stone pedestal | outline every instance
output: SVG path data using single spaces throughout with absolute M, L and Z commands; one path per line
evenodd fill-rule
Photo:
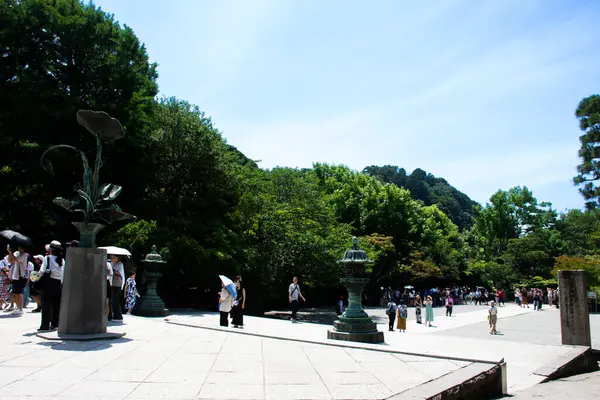
M 122 337 L 125 333 L 107 333 L 106 300 L 106 261 L 107 255 L 105 250 L 89 248 L 67 248 L 66 263 L 64 273 L 58 332 L 43 333 L 38 336 L 49 339 L 76 340 L 89 340 L 93 338 L 102 339 Z
M 152 251 L 148 254 L 142 262 L 145 266 L 146 270 L 147 288 L 146 294 L 139 300 L 140 304 L 136 306 L 132 312 L 135 316 L 156 317 L 164 317 L 169 315 L 169 311 L 164 302 L 157 293 L 157 283 L 161 276 L 163 267 L 166 263 L 157 252 L 156 246 L 152 246 Z
M 158 279 L 163 275 L 159 272 L 151 272 L 148 269 L 146 277 L 148 282 L 146 294 L 139 300 L 140 304 L 136 307 L 132 313 L 137 316 L 154 317 L 164 317 L 169 315 L 169 311 L 166 307 L 164 302 L 156 292 L 156 287 Z
M 362 278 L 346 277 L 340 281 L 347 289 L 349 294 L 348 301 L 348 307 L 338 320 L 334 321 L 332 330 L 328 330 L 328 339 L 369 343 L 380 343 L 384 342 L 384 333 L 377 330 L 377 326 L 364 310 L 361 304 L 361 293 L 362 289 L 370 280 L 366 278 Z
M 561 333 L 563 345 L 574 345 L 591 347 L 591 340 L 587 292 L 587 281 L 584 270 L 562 270 L 558 271 L 559 297 L 561 321 Z

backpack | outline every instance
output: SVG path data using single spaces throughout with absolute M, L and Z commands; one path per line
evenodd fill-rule
M 389 302 L 386 311 L 387 316 L 388 315 L 392 315 L 394 312 L 394 304 L 393 302 Z

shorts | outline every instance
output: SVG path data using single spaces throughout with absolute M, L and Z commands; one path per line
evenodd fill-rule
M 15 280 L 11 281 L 12 285 L 12 293 L 15 294 L 22 294 L 27 281 L 26 279 L 18 279 L 20 280 Z

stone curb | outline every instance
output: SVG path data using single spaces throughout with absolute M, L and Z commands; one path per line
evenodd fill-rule
M 497 398 L 506 394 L 506 364 L 502 363 L 492 366 L 474 363 L 451 372 L 438 378 L 390 397 L 387 400 L 478 400 L 486 398 Z
M 348 342 L 338 342 L 311 340 L 296 338 L 285 338 L 280 336 L 257 333 L 240 330 L 234 330 L 222 327 L 203 326 L 203 325 L 187 323 L 178 321 L 173 321 L 166 317 L 164 321 L 170 324 L 195 328 L 239 334 L 288 341 L 292 341 L 313 344 L 347 348 L 362 350 L 367 350 L 386 353 L 402 354 L 419 357 L 425 357 L 455 361 L 460 361 L 464 362 L 496 365 L 504 363 L 504 358 L 498 361 L 474 359 L 447 356 L 425 353 L 410 352 L 397 350 L 390 348 L 381 348 L 348 344 Z
M 567 353 L 561 356 L 533 372 L 533 374 L 544 377 L 542 383 L 583 373 L 593 372 L 599 369 L 591 348 L 582 346 L 570 346 L 574 347 Z

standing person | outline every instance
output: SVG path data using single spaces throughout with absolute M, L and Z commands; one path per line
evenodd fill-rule
M 422 305 L 422 301 L 420 295 L 417 295 L 415 299 L 415 306 L 416 322 L 419 324 L 423 323 L 422 322 L 422 308 L 421 310 Z
M 1 266 L 0 273 L 0 310 L 3 310 L 7 303 L 6 301 L 8 297 L 8 288 L 10 280 L 9 274 L 9 270 L 6 266 Z
M 533 305 L 534 311 L 536 311 L 539 309 L 540 305 L 540 297 L 539 292 L 537 289 L 533 289 L 532 291 Z
M 24 248 L 22 246 L 18 246 L 18 251 L 13 252 L 9 244 L 7 248 L 8 252 L 8 260 L 12 265 L 11 284 L 12 282 L 14 301 L 16 304 L 16 308 L 11 315 L 19 316 L 23 314 L 23 306 L 24 302 L 23 293 L 24 288 L 27 282 L 26 275 L 26 271 L 28 262 L 27 255 Z
M 427 296 L 425 303 L 426 313 L 426 325 L 432 327 L 431 323 L 432 323 L 434 319 L 433 304 L 433 300 L 431 296 Z
M 36 282 L 32 281 L 32 276 L 30 272 L 29 278 L 29 282 L 30 294 L 31 298 L 35 301 L 37 305 L 36 309 L 32 310 L 33 313 L 41 312 L 42 308 L 41 303 L 41 296 L 37 286 L 36 287 Z M 34 262 L 33 271 L 39 272 L 43 262 L 44 256 L 40 255 L 35 255 L 33 258 Z
M 515 304 L 520 307 L 522 307 L 521 295 L 521 291 L 517 288 L 515 291 L 514 295 L 515 299 Z
M 498 311 L 497 307 L 494 301 L 491 301 L 490 306 L 488 310 L 488 317 L 490 328 L 490 334 L 496 334 L 497 315 Z
M 528 294 L 525 288 L 524 287 L 521 291 L 521 297 L 522 305 L 527 307 L 528 308 L 529 308 L 528 299 Z
M 129 277 L 126 282 L 125 287 L 124 293 L 125 299 L 125 306 L 126 314 L 130 315 L 133 308 L 134 308 L 138 294 L 136 286 L 135 278 L 136 274 L 133 270 L 129 272 Z
M 408 313 L 408 309 L 404 301 L 405 300 L 401 300 L 397 310 L 398 315 L 398 319 L 397 328 L 399 331 L 404 332 L 406 331 L 406 324 Z
M 242 278 L 238 275 L 235 279 L 235 283 L 237 288 L 237 297 L 233 304 L 233 318 L 232 322 L 235 328 L 243 328 L 243 311 L 245 308 L 246 292 L 243 286 Z
M 337 314 L 340 315 L 343 313 L 343 296 L 340 296 L 338 300 L 338 303 L 336 311 Z
M 222 289 L 220 293 L 219 303 L 220 321 L 220 326 L 228 327 L 228 316 L 232 308 L 233 302 L 233 298 L 232 296 L 222 283 Z
M 299 299 L 302 299 L 302 301 L 306 302 L 306 300 L 302 294 L 298 282 L 298 278 L 294 275 L 292 285 L 291 283 L 288 290 L 289 296 L 289 301 L 291 305 L 291 309 L 292 313 L 291 318 L 291 322 L 293 323 L 297 322 L 297 314 L 299 307 Z
M 498 297 L 499 301 L 498 305 L 505 306 L 505 299 L 504 301 L 505 296 L 504 291 L 502 289 L 498 289 Z
M 106 315 L 107 319 L 111 320 L 111 303 L 112 291 L 113 271 L 111 263 L 108 260 L 106 263 L 106 277 L 107 281 L 106 286 L 107 287 L 106 294 Z
M 446 316 L 452 317 L 453 305 L 454 301 L 451 295 L 448 295 L 446 299 L 445 308 L 446 306 Z
M 112 320 L 122 321 L 123 319 L 120 302 L 121 300 L 121 293 L 123 289 L 125 281 L 124 278 L 124 267 L 119 256 L 111 255 L 110 257 L 111 261 L 111 265 L 113 272 L 113 277 L 111 289 L 111 312 L 109 315 L 109 320 L 114 319 Z
M 26 282 L 23 291 L 23 306 L 24 310 L 28 306 L 31 289 L 31 284 L 30 277 L 31 273 L 34 269 L 34 264 L 30 261 L 29 261 L 31 258 L 29 254 L 27 254 L 27 260 L 28 260 L 26 269 L 25 278 Z
M 44 258 L 40 271 L 40 276 L 49 275 L 45 280 L 42 293 L 41 325 L 39 331 L 58 329 L 63 275 L 65 263 L 61 243 L 57 241 L 52 241 L 50 245 L 49 255 Z
M 395 302 L 390 298 L 389 302 L 387 303 L 386 314 L 388 315 L 389 323 L 389 331 L 393 331 L 394 329 L 394 323 L 396 318 L 397 310 L 397 306 Z

